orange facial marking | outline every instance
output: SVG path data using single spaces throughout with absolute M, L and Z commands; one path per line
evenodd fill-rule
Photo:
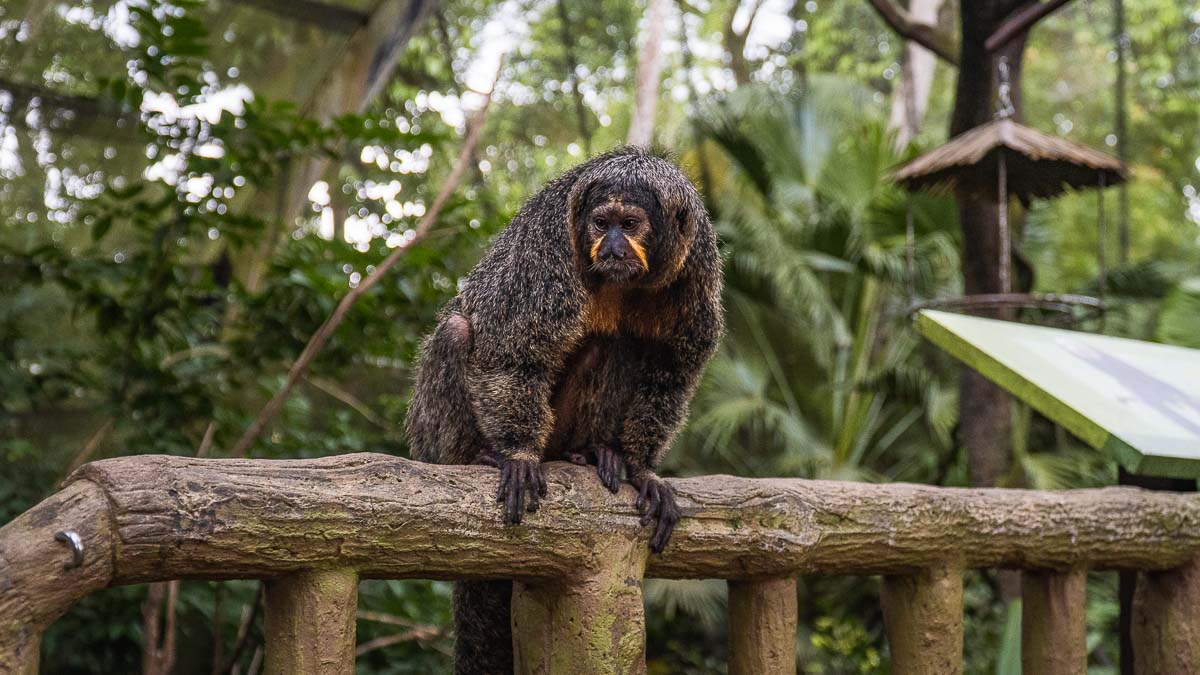
M 598 254 L 599 249 L 603 240 L 603 237 L 597 237 L 590 249 L 590 258 L 593 263 L 597 262 Z
M 648 260 L 644 248 L 637 239 L 624 235 L 623 235 L 633 251 L 638 258 L 644 270 L 649 271 Z

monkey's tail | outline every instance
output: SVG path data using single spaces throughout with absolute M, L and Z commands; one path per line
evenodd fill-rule
M 510 675 L 513 671 L 513 655 L 510 612 L 512 589 L 512 581 L 472 581 L 454 583 L 453 612 L 456 631 L 455 664 L 454 675 Z

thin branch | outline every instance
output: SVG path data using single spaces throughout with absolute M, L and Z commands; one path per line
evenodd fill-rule
M 345 33 L 350 33 L 366 25 L 370 18 L 370 14 L 345 7 L 309 0 L 239 0 L 239 4 L 248 5 L 293 21 L 312 24 L 326 31 Z
M 891 0 L 869 0 L 871 5 L 885 22 L 902 37 L 920 44 L 947 62 L 957 66 L 959 58 L 959 50 L 952 37 L 935 26 L 916 21 L 908 11 L 898 6 Z
M 173 668 L 176 658 L 176 612 L 180 582 L 176 580 L 148 584 L 148 594 L 142 608 L 144 640 L 143 649 L 143 675 L 168 675 Z
M 398 626 L 406 628 L 415 628 L 423 625 L 393 614 L 368 610 L 358 610 L 355 617 L 359 620 Z
M 998 28 L 985 40 L 985 49 L 990 52 L 994 52 L 1003 47 L 1012 40 L 1030 29 L 1043 18 L 1072 1 L 1073 0 L 1048 0 L 1044 2 L 1027 6 L 1015 12 L 1004 20 Z
M 98 448 L 111 432 L 114 427 L 114 420 L 110 417 L 90 436 L 83 447 L 72 459 L 64 475 L 64 478 L 72 473 L 90 459 Z
M 374 273 L 364 278 L 360 284 L 345 295 L 331 314 L 313 335 L 289 371 L 283 386 L 267 403 L 231 451 L 232 457 L 243 457 L 268 424 L 281 409 L 292 390 L 337 328 L 344 320 L 352 306 L 393 268 L 412 246 L 421 241 L 438 217 L 464 174 L 484 125 L 503 67 L 501 58 L 491 92 L 484 99 L 483 105 L 468 132 L 455 164 L 432 205 L 414 231 L 413 236 L 394 250 L 376 269 Z
M 355 411 L 370 423 L 387 431 L 394 431 L 395 425 L 390 423 L 376 412 L 367 404 L 353 394 L 332 381 L 324 378 L 306 376 L 304 380 L 315 388 Z
M 216 426 L 215 420 L 210 420 L 206 428 L 196 452 L 196 457 L 206 457 L 212 447 L 215 436 Z
M 90 131 L 95 135 L 101 132 L 109 136 L 116 134 L 131 134 L 137 128 L 138 116 L 136 112 L 119 108 L 97 97 L 63 93 L 44 87 L 0 78 L 0 91 L 8 92 L 12 98 L 10 110 L 19 111 L 36 102 L 42 108 L 47 110 L 45 125 L 86 133 Z M 11 121 L 25 125 L 25 115 L 14 114 Z
M 235 673 L 240 658 L 249 641 L 251 630 L 265 602 L 265 591 L 262 583 L 260 582 L 253 601 L 249 606 L 244 606 L 237 633 L 236 641 L 233 649 L 228 658 L 219 665 L 214 665 L 214 675 L 222 672 Z
M 356 650 L 355 657 L 360 657 L 369 652 L 405 642 L 414 641 L 425 642 L 440 637 L 444 633 L 439 627 L 425 625 L 404 632 L 380 637 L 370 640 L 359 645 Z

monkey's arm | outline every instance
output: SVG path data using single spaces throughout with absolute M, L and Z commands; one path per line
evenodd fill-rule
M 665 548 L 679 516 L 672 491 L 655 472 L 672 440 L 686 418 L 688 406 L 705 365 L 715 350 L 722 331 L 722 321 L 719 306 L 714 302 L 699 304 L 688 321 L 679 326 L 669 339 L 656 349 L 646 351 L 634 382 L 630 383 L 634 393 L 624 419 L 619 438 L 620 453 L 624 460 L 629 480 L 639 491 L 637 506 L 643 515 L 643 525 L 656 518 L 658 522 L 650 542 L 652 551 L 660 552 Z
M 473 333 L 473 348 L 465 376 L 475 422 L 491 447 L 482 449 L 500 466 L 501 477 L 497 500 L 504 503 L 506 521 L 519 524 L 524 511 L 535 511 L 546 489 L 540 466 L 547 438 L 554 424 L 550 401 L 552 382 L 573 339 L 582 309 L 581 293 L 571 275 L 570 263 L 538 255 L 526 242 L 504 242 L 516 253 L 493 265 L 483 265 L 468 286 L 465 299 Z

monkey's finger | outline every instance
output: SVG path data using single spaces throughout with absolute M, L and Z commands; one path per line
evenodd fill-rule
M 650 485 L 650 481 L 643 481 L 639 487 L 639 494 L 635 504 L 638 511 L 644 513 L 647 496 Z
M 500 471 L 500 478 L 496 498 L 496 502 L 505 502 L 508 491 L 508 485 L 511 472 L 511 464 L 505 461 L 501 466 Z
M 611 482 L 608 465 L 604 456 L 603 455 L 598 457 L 597 466 L 597 472 L 603 486 L 608 489 Z
M 610 451 L 608 456 L 609 458 L 609 482 L 607 485 L 610 491 L 615 494 L 619 491 L 621 472 L 621 458 L 616 452 Z
M 655 553 L 661 553 L 665 548 L 673 532 L 677 519 L 664 514 L 660 517 L 654 534 L 650 542 L 650 549 Z
M 679 519 L 679 512 L 671 488 L 664 486 L 660 486 L 661 503 L 658 509 L 658 522 L 650 543 L 651 550 L 656 553 L 661 553 L 665 548 Z
M 523 512 L 522 483 L 519 479 L 519 475 L 513 475 L 508 488 L 508 492 L 506 502 L 506 514 L 508 522 L 512 524 L 520 524 Z M 520 469 L 516 469 L 513 473 L 518 473 Z
M 618 483 L 619 479 L 614 470 L 616 463 L 614 460 L 615 453 L 609 448 L 601 448 L 597 450 L 597 469 L 603 485 L 611 492 L 616 493 L 619 486 Z
M 657 484 L 649 490 L 647 499 L 641 520 L 641 525 L 648 525 L 658 513 L 660 502 L 660 493 Z
M 537 489 L 538 495 L 543 497 L 548 494 L 548 487 L 544 467 L 539 464 L 536 470 L 535 477 L 536 475 L 538 490 Z
M 524 468 L 522 479 L 523 491 L 526 495 L 526 510 L 529 512 L 537 512 L 539 505 L 540 489 L 538 485 L 538 467 L 533 465 L 529 465 Z

